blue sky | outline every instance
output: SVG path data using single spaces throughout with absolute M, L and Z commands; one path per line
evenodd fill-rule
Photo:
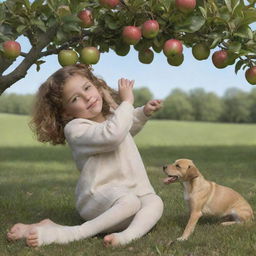
M 122 77 L 135 80 L 135 88 L 148 87 L 153 94 L 155 98 L 163 99 L 175 88 L 179 88 L 185 91 L 195 88 L 202 87 L 208 92 L 214 92 L 219 95 L 222 96 L 227 88 L 235 87 L 245 91 L 250 91 L 254 86 L 249 84 L 244 77 L 244 71 L 240 70 L 236 76 L 234 70 L 234 66 L 229 66 L 224 69 L 218 69 L 214 67 L 211 60 L 211 55 L 208 60 L 198 61 L 192 56 L 191 49 L 184 47 L 184 61 L 182 65 L 178 67 L 171 66 L 167 63 L 166 58 L 163 53 L 155 54 L 153 62 L 149 65 L 140 63 L 136 51 L 132 49 L 128 55 L 124 57 L 120 57 L 112 51 L 108 53 L 101 54 L 100 62 L 94 66 L 94 73 L 102 78 L 113 88 L 117 88 L 117 80 Z M 10 88 L 5 92 L 23 94 L 31 93 L 35 93 L 42 82 L 44 82 L 50 75 L 61 67 L 58 62 L 56 55 L 45 57 L 44 60 L 47 62 L 41 65 L 41 70 L 37 73 L 35 64 L 30 68 L 27 75 L 24 79 L 18 81 Z M 23 52 L 29 51 L 30 45 L 26 38 L 22 37 L 17 40 L 20 42 Z M 24 59 L 20 56 L 13 65 L 4 73 L 7 74 L 12 70 Z

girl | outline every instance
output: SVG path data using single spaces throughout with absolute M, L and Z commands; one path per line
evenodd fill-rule
M 157 196 L 148 179 L 142 160 L 132 137 L 140 131 L 152 113 L 161 107 L 161 101 L 157 100 L 149 101 L 145 106 L 133 109 L 134 98 L 132 90 L 134 82 L 123 78 L 118 81 L 119 94 L 106 85 L 104 81 L 94 76 L 88 66 L 79 64 L 62 68 L 49 77 L 47 81 L 40 86 L 38 93 L 33 118 L 31 123 L 39 141 L 55 144 L 64 144 L 66 140 L 71 148 L 74 160 L 81 174 L 76 187 L 76 206 L 79 213 L 86 222 L 78 226 L 61 226 L 48 219 L 32 225 L 18 224 L 14 225 L 8 234 L 8 239 L 13 240 L 25 238 L 28 245 L 34 247 L 54 243 L 67 243 L 72 241 L 91 237 L 100 233 L 110 233 L 104 237 L 104 244 L 113 246 L 125 244 L 146 234 L 159 220 L 163 211 L 163 204 L 161 198 Z

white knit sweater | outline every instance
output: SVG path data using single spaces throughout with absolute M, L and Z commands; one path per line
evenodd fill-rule
M 76 187 L 77 207 L 78 211 L 88 203 L 92 199 L 97 200 L 98 195 L 106 194 L 109 200 L 113 202 L 126 193 L 132 192 L 136 195 L 141 196 L 150 193 L 155 193 L 150 183 L 143 163 L 132 136 L 136 135 L 143 127 L 148 118 L 143 111 L 143 107 L 135 108 L 130 103 L 123 101 L 111 115 L 109 115 L 106 121 L 99 123 L 89 120 L 80 118 L 70 121 L 65 127 L 64 131 L 66 139 L 72 151 L 73 157 L 80 172 L 80 177 Z

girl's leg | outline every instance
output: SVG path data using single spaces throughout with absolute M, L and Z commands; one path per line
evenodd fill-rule
M 67 243 L 72 241 L 90 237 L 103 232 L 108 229 L 122 222 L 139 211 L 141 207 L 141 203 L 140 199 L 136 196 L 132 194 L 127 194 L 129 195 L 124 196 L 117 200 L 113 206 L 97 217 L 84 223 L 84 224 L 77 226 L 60 226 L 52 225 L 42 226 L 38 226 L 31 230 L 31 231 L 27 238 L 27 244 L 30 246 L 40 246 L 45 244 L 58 243 Z
M 104 243 L 106 246 L 111 245 L 116 246 L 114 245 L 126 244 L 130 242 L 135 239 L 137 239 L 141 237 L 149 231 L 157 222 L 161 218 L 163 211 L 163 203 L 160 197 L 154 194 L 151 194 L 140 197 L 141 203 L 141 209 L 137 212 L 128 228 L 121 232 L 108 235 L 104 236 Z

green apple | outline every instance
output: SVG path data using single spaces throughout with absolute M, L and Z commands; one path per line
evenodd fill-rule
M 179 66 L 183 63 L 184 59 L 184 55 L 182 54 L 175 54 L 177 55 L 173 55 L 167 58 L 168 63 L 173 66 Z
M 143 50 L 139 51 L 138 56 L 140 62 L 144 64 L 149 64 L 153 61 L 154 55 L 153 51 L 149 49 L 141 49 Z
M 202 43 L 199 43 L 195 44 L 192 48 L 192 53 L 194 57 L 198 60 L 204 60 L 208 58 L 210 54 L 210 50 L 208 46 Z
M 100 54 L 99 50 L 95 47 L 85 47 L 81 50 L 80 59 L 81 63 L 90 65 L 98 63 L 98 62 L 100 58 Z
M 63 66 L 73 65 L 77 63 L 79 57 L 78 56 L 77 52 L 73 50 L 61 50 L 58 55 L 58 60 L 60 65 Z

